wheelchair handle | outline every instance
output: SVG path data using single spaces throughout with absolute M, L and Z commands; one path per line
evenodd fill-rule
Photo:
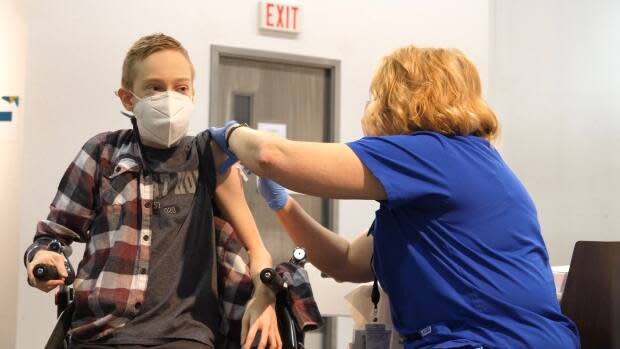
M 260 278 L 263 283 L 272 290 L 276 295 L 288 287 L 286 283 L 274 269 L 270 268 L 264 268 L 260 273 Z
M 35 278 L 42 281 L 55 280 L 60 279 L 60 276 L 56 267 L 52 265 L 42 264 L 37 264 L 33 269 L 33 273 Z M 64 285 L 71 285 L 75 280 L 75 273 L 70 263 L 65 259 L 65 266 L 68 275 L 65 279 Z
M 57 269 L 55 266 L 43 264 L 36 264 L 33 270 L 34 277 L 38 279 L 39 280 L 44 281 L 60 279 Z
M 71 285 L 75 280 L 76 275 L 74 270 L 71 264 L 67 258 L 67 253 L 71 254 L 71 250 L 69 246 L 64 246 L 57 240 L 52 240 L 48 245 L 48 250 L 53 251 L 60 254 L 64 257 L 64 264 L 68 275 L 65 279 L 64 285 Z M 40 263 L 36 265 L 33 269 L 33 273 L 35 278 L 39 280 L 44 281 L 60 279 L 60 276 L 57 269 L 54 265 L 49 265 Z

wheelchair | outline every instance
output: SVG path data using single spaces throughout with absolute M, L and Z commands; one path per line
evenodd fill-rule
M 304 344 L 305 332 L 316 328 L 301 328 L 292 314 L 290 297 L 287 284 L 273 268 L 264 268 L 260 274 L 261 281 L 269 287 L 276 294 L 276 313 L 280 335 L 283 344 L 282 349 L 305 349 Z M 70 337 L 66 335 L 71 325 L 72 306 L 74 291 L 71 285 L 75 279 L 75 272 L 67 257 L 70 253 L 58 241 L 52 241 L 47 249 L 63 255 L 65 259 L 65 266 L 69 275 L 65 280 L 65 284 L 60 286 L 55 296 L 55 302 L 58 320 L 51 335 L 46 344 L 45 349 L 65 349 L 69 348 Z M 59 279 L 58 271 L 54 266 L 39 264 L 33 268 L 34 277 L 42 281 Z M 297 247 L 294 251 L 289 263 L 293 264 L 302 269 L 306 261 L 304 248 Z M 261 336 L 257 335 L 251 347 L 255 348 Z
M 315 327 L 309 328 L 301 328 L 299 323 L 295 320 L 291 312 L 292 306 L 287 283 L 283 279 L 278 272 L 271 268 L 266 268 L 261 271 L 260 276 L 261 281 L 271 289 L 276 294 L 276 303 L 275 308 L 278 321 L 278 327 L 282 343 L 282 349 L 305 349 L 304 344 L 305 332 L 316 329 Z M 297 247 L 294 251 L 291 260 L 288 262 L 298 267 L 303 268 L 306 260 L 306 253 L 303 248 Z

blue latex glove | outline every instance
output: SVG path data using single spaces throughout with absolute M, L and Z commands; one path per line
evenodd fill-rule
M 231 152 L 226 143 L 226 136 L 228 129 L 238 123 L 236 120 L 229 120 L 224 126 L 219 128 L 215 127 L 208 128 L 208 131 L 213 139 L 221 149 L 228 157 L 221 165 L 219 171 L 220 174 L 223 174 L 227 172 L 233 164 L 235 164 L 238 160 L 237 156 Z
M 259 192 L 265 201 L 272 210 L 276 211 L 281 209 L 285 206 L 288 201 L 289 196 L 288 192 L 285 188 L 273 181 L 258 177 L 258 188 Z

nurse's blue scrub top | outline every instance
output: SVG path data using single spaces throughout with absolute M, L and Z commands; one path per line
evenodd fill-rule
M 374 233 L 374 266 L 379 282 L 390 297 L 394 326 L 406 339 L 405 348 L 441 348 L 476 347 L 503 348 L 570 349 L 580 347 L 576 327 L 559 309 L 552 275 L 534 204 L 526 190 L 495 149 L 484 139 L 473 136 L 446 137 L 437 133 L 419 132 L 409 135 L 364 138 L 347 144 L 384 187 L 387 197 L 377 212 Z

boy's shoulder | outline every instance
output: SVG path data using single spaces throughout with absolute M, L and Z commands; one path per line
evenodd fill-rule
M 133 153 L 135 148 L 133 145 L 135 141 L 133 134 L 133 130 L 129 129 L 121 129 L 123 130 L 108 131 L 100 133 L 88 139 L 82 147 L 81 151 L 87 154 L 91 158 L 97 160 L 103 160 L 103 158 L 110 160 L 119 156 L 124 153 L 131 155 L 136 155 L 131 153 Z
M 115 146 L 121 146 L 130 143 L 134 141 L 133 136 L 133 130 L 129 129 L 120 129 L 122 130 L 111 131 L 107 131 L 99 133 L 92 137 L 87 141 L 85 145 L 97 146 L 98 147 L 110 145 Z

